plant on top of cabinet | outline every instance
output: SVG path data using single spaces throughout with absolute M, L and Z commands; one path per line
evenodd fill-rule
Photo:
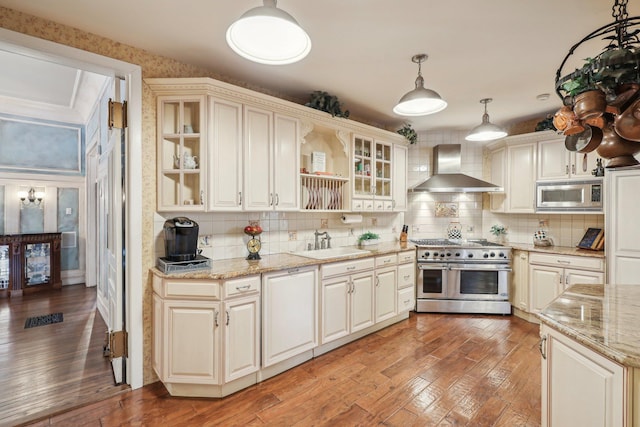
M 403 136 L 408 140 L 410 144 L 415 144 L 417 141 L 417 135 L 416 130 L 412 128 L 411 124 L 405 123 L 401 129 L 397 130 L 397 133 Z
M 305 104 L 305 106 L 329 113 L 334 117 L 339 117 L 348 118 L 350 114 L 349 110 L 342 111 L 341 104 L 336 96 L 333 96 L 324 91 L 315 91 L 310 94 L 310 101 Z

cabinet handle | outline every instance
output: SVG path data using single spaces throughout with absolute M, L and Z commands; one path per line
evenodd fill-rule
M 275 193 L 275 206 L 278 206 L 279 204 L 279 194 L 277 193 Z
M 386 260 L 385 261 L 384 259 L 383 264 L 386 264 L 392 261 L 389 259 Z
M 405 275 L 404 278 L 405 280 L 409 279 L 411 275 L 409 274 Z
M 559 263 L 568 265 L 571 264 L 571 261 L 561 260 L 557 260 L 558 264 Z
M 239 201 L 238 205 L 241 206 L 242 204 L 242 192 L 237 193 L 239 194 Z
M 542 336 L 539 342 L 539 350 L 541 354 L 542 358 L 546 360 L 546 354 L 545 352 L 547 336 Z
M 199 204 L 204 205 L 205 203 L 205 197 L 204 190 L 201 190 L 200 193 L 200 201 L 201 203 Z
M 355 270 L 356 266 L 348 266 L 350 267 L 346 267 L 346 270 Z
M 565 276 L 565 286 L 568 286 L 569 279 L 570 273 L 567 273 Z
M 411 299 L 407 299 L 409 300 L 405 300 L 403 303 L 404 305 L 408 305 L 411 301 Z
M 251 285 L 246 285 L 242 286 L 236 286 L 236 289 L 239 291 L 245 290 L 249 290 L 251 287 Z
M 376 287 L 378 287 L 380 282 L 379 277 L 380 276 L 376 276 Z
M 356 290 L 355 285 L 352 279 L 351 282 L 351 293 L 354 294 Z
M 214 326 L 217 327 L 219 326 L 218 320 L 218 316 L 219 312 L 216 311 L 215 313 L 214 320 Z
M 296 273 L 299 272 L 299 268 L 295 268 L 295 269 L 288 270 L 287 273 L 290 274 Z
M 274 198 L 273 197 L 273 193 L 270 193 L 270 206 L 273 206 L 273 202 Z
M 575 174 L 576 172 L 576 168 L 575 164 L 573 164 L 571 170 L 572 168 L 572 174 Z
M 228 309 L 226 312 L 226 326 L 230 325 L 229 324 L 230 316 Z
M 569 174 L 569 167 L 567 164 L 565 167 L 565 173 L 568 174 Z

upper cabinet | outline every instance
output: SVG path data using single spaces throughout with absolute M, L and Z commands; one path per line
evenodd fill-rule
M 157 104 L 158 112 L 157 130 L 158 138 L 158 161 L 157 165 L 158 181 L 157 207 L 159 211 L 181 210 L 186 211 L 204 211 L 205 164 L 202 163 L 206 156 L 204 140 L 206 135 L 205 124 L 205 96 L 159 96 Z
M 157 153 L 158 163 L 158 211 L 298 211 L 406 211 L 407 141 L 398 134 L 341 118 L 332 117 L 327 113 L 208 78 L 145 79 L 158 99 Z
M 580 153 L 567 150 L 564 143 L 564 137 L 560 138 L 556 138 L 543 140 L 538 143 L 538 172 L 537 176 L 538 180 L 559 180 L 582 179 L 593 177 L 591 172 L 597 167 L 597 162 L 598 154 L 594 151 L 590 153 Z

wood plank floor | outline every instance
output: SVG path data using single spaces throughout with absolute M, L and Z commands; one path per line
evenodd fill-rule
M 14 425 L 18 423 L 40 418 L 44 415 L 55 413 L 109 397 L 128 388 L 114 385 L 113 377 L 108 360 L 101 355 L 107 328 L 96 309 L 96 290 L 82 285 L 64 286 L 61 290 L 54 290 L 17 297 L 0 299 L 0 425 Z M 25 321 L 29 317 L 58 313 L 63 313 L 63 322 L 25 329 Z
M 326 354 L 275 377 L 223 399 L 178 398 L 170 396 L 160 382 L 84 407 L 43 420 L 36 426 L 61 425 L 104 426 L 134 425 L 155 426 L 371 426 L 540 426 L 540 356 L 537 348 L 538 326 L 511 316 L 418 314 L 412 313 L 409 319 Z

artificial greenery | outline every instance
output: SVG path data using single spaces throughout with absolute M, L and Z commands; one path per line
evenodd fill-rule
M 411 144 L 415 144 L 417 141 L 417 135 L 416 131 L 412 128 L 411 124 L 406 123 L 408 124 L 404 124 L 404 125 L 401 129 L 397 130 L 397 133 L 405 137 L 410 143 Z
M 305 104 L 305 106 L 326 112 L 332 115 L 332 117 L 339 117 L 348 118 L 350 114 L 349 110 L 342 111 L 341 105 L 337 97 L 330 95 L 324 91 L 315 91 L 310 94 L 310 101 Z
M 490 233 L 496 236 L 496 237 L 507 234 L 506 228 L 502 225 L 501 225 L 495 224 L 497 225 L 493 225 L 490 230 Z
M 376 240 L 380 238 L 378 234 L 373 233 L 369 231 L 370 232 L 363 233 L 363 234 L 359 236 L 358 241 L 369 240 Z

